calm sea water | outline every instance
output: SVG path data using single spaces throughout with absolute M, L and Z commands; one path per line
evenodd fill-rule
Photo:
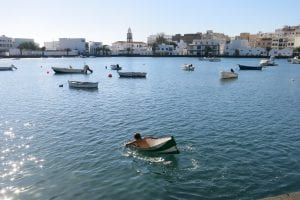
M 260 59 L 222 59 L 222 62 L 213 63 L 200 61 L 194 58 L 86 58 L 0 59 L 0 66 L 16 65 L 19 70 L 0 73 L 0 199 L 164 199 L 256 199 L 300 190 L 300 65 L 293 65 L 284 60 L 277 60 L 278 66 L 265 68 L 261 71 L 238 71 L 236 63 L 256 65 Z M 131 139 L 135 131 L 146 135 L 163 136 L 174 135 L 181 153 L 177 155 L 150 157 L 132 152 L 124 148 L 124 143 Z M 65 66 L 82 67 L 85 62 L 95 71 L 90 75 L 55 75 L 50 66 Z M 144 71 L 148 73 L 146 79 L 120 79 L 116 72 L 104 67 L 117 63 L 123 67 L 123 71 Z M 99 81 L 99 89 L 92 91 L 70 89 L 67 84 L 67 80 Z M 235 68 L 239 74 L 239 79 L 228 81 L 221 81 L 218 74 L 221 70 Z M 186 63 L 192 63 L 196 67 L 194 72 L 183 71 L 180 67 Z M 113 78 L 108 78 L 108 73 L 112 73 Z M 64 87 L 58 87 L 62 83 Z

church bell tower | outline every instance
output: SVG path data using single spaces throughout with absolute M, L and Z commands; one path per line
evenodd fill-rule
M 127 43 L 132 43 L 133 42 L 132 35 L 131 28 L 129 28 L 127 34 Z

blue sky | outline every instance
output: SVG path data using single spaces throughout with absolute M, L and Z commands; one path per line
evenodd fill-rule
M 90 41 L 99 41 L 110 45 L 113 41 L 125 40 L 128 27 L 131 27 L 134 41 L 146 41 L 148 35 L 163 32 L 167 34 L 204 32 L 211 29 L 215 32 L 221 32 L 231 36 L 237 35 L 241 32 L 257 33 L 258 31 L 271 32 L 285 25 L 300 25 L 300 0 L 286 0 L 282 1 L 276 0 L 84 0 L 10 0 L 0 0 L 1 10 L 0 14 L 1 24 L 0 35 L 4 35 L 12 37 L 20 37 L 33 38 L 42 46 L 44 41 L 51 41 L 63 37 L 83 37 Z

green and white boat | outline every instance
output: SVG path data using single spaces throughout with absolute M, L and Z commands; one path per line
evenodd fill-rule
M 149 145 L 150 146 L 146 148 L 138 147 L 131 143 L 129 143 L 125 146 L 138 151 L 142 153 L 146 153 L 165 154 L 179 154 L 179 151 L 176 145 L 176 142 L 173 136 L 169 136 L 167 137 L 157 138 L 149 137 L 145 138 L 146 141 Z

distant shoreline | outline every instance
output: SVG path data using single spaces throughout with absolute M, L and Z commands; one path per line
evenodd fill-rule
M 91 55 L 89 56 L 87 55 L 80 58 L 90 58 L 97 57 L 95 58 L 106 57 L 155 57 L 153 58 L 162 57 L 175 58 L 179 57 L 183 58 L 187 57 L 196 58 L 203 58 L 206 56 L 188 55 L 111 55 L 99 56 Z M 0 59 L 11 58 L 68 58 L 81 57 L 79 56 L 1 56 Z M 216 56 L 214 57 L 223 58 L 269 58 L 269 56 L 228 56 L 222 55 L 224 56 Z M 291 58 L 294 56 L 288 57 L 290 56 L 276 56 L 276 59 L 284 59 Z

